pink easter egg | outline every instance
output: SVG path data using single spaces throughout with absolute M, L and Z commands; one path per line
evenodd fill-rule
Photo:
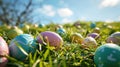
M 5 56 L 9 54 L 9 51 L 8 46 L 4 39 L 1 37 L 0 38 L 0 67 L 5 67 L 8 61 L 6 57 Z
M 61 37 L 61 36 L 54 32 L 48 31 L 46 31 L 41 33 L 37 36 L 37 40 L 40 44 L 44 44 L 44 42 L 47 43 L 49 43 L 50 46 L 54 46 L 56 50 L 57 49 L 60 48 L 60 47 L 63 43 L 63 41 Z

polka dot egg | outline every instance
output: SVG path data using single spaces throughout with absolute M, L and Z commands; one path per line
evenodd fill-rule
M 97 67 L 120 67 L 120 47 L 119 46 L 115 44 L 108 43 L 103 45 L 102 45 L 99 47 L 97 49 L 94 56 L 94 61 Z

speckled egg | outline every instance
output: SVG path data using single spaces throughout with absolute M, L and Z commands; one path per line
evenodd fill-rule
M 8 31 L 7 35 L 9 39 L 12 39 L 17 36 L 24 33 L 23 32 L 21 29 L 20 29 L 16 27 L 17 28 L 12 29 L 9 31 Z
M 120 67 L 120 47 L 118 45 L 109 43 L 105 43 L 107 44 L 102 45 L 96 49 L 94 57 L 94 61 L 97 67 Z
M 59 30 L 58 28 L 56 32 L 61 35 L 64 35 L 66 32 L 64 28 L 59 28 Z
M 44 31 L 46 32 L 41 32 L 37 37 L 37 41 L 42 44 L 44 44 L 44 42 L 47 43 L 49 43 L 50 46 L 54 46 L 56 50 L 57 49 L 58 49 L 62 46 L 63 42 L 63 38 L 62 40 L 61 36 L 54 32 L 48 31 Z M 43 40 L 44 40 L 44 41 L 43 42 Z
M 86 36 L 90 37 L 89 36 L 95 39 L 99 38 L 99 34 L 97 33 L 91 33 Z
M 96 47 L 97 45 L 97 43 L 95 39 L 91 37 L 86 37 L 84 40 L 83 44 L 86 45 L 88 46 L 86 47 Z
M 120 45 L 120 32 L 116 32 L 112 34 L 107 38 L 106 42 L 109 43 L 114 43 Z
M 22 61 L 26 59 L 27 55 L 27 54 L 32 53 L 34 53 L 35 52 L 37 48 L 37 44 L 35 43 L 34 39 L 31 35 L 27 34 L 22 34 L 18 36 L 17 36 L 11 41 L 9 46 L 10 54 L 11 56 L 17 59 Z
M 8 61 L 9 60 L 5 57 L 4 56 L 9 54 L 9 51 L 8 46 L 5 40 L 1 37 L 0 38 L 0 67 L 5 67 Z
M 82 44 L 84 39 L 82 35 L 79 33 L 73 33 L 71 36 L 71 38 L 72 42 Z
M 93 21 L 90 25 L 91 28 L 95 28 L 96 27 L 96 23 L 94 22 Z

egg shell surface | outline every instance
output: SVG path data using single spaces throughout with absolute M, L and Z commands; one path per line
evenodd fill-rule
M 100 31 L 100 28 L 97 27 L 93 29 L 93 33 L 98 33 L 99 35 Z
M 106 42 L 108 43 L 112 43 L 120 45 L 120 32 L 116 32 L 112 34 L 107 38 Z
M 120 47 L 118 45 L 109 43 L 105 43 L 107 44 L 102 45 L 96 49 L 94 57 L 94 61 L 97 67 L 120 67 Z
M 61 28 L 60 27 L 57 31 L 58 34 L 63 35 L 66 33 L 65 29 Z
M 19 46 L 27 53 L 34 53 L 35 52 L 37 48 L 37 44 L 35 43 L 34 39 L 31 35 L 27 34 L 22 34 L 16 37 L 10 42 L 9 48 L 10 52 L 10 55 L 15 58 L 22 61 L 26 59 L 27 55 L 19 48 Z
M 8 61 L 9 60 L 5 57 L 3 56 L 8 55 L 9 55 L 9 51 L 8 46 L 5 40 L 1 37 L 0 38 L 0 57 L 1 55 L 0 60 L 0 67 L 5 67 Z
M 74 33 L 71 35 L 71 38 L 72 42 L 73 42 L 77 43 L 82 44 L 84 39 L 82 35 L 79 33 Z
M 89 36 L 95 39 L 99 38 L 99 34 L 97 33 L 91 33 L 86 36 Z
M 91 28 L 95 28 L 96 27 L 96 23 L 91 23 L 90 26 Z
M 45 26 L 44 24 L 40 23 L 38 26 L 41 28 Z
M 63 44 L 63 41 L 61 37 L 61 36 L 54 32 L 48 31 L 44 31 L 46 32 L 41 32 L 37 37 L 37 41 L 42 44 L 44 44 L 44 42 L 47 43 L 48 42 L 50 46 L 54 46 L 56 50 L 57 49 L 61 47 L 60 46 Z M 44 40 L 44 41 L 43 42 L 43 40 Z
M 85 38 L 83 43 L 85 43 L 83 44 L 89 46 L 87 47 L 93 46 L 97 46 L 97 43 L 95 39 L 91 37 L 87 37 Z

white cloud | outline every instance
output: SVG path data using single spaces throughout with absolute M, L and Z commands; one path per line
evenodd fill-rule
M 104 21 L 107 23 L 110 23 L 114 21 L 110 19 L 108 19 Z
M 100 4 L 101 9 L 102 8 L 109 7 L 113 7 L 119 4 L 120 2 L 120 0 L 102 0 Z
M 67 23 L 72 22 L 72 20 L 67 18 L 64 18 L 64 20 L 63 18 L 61 22 L 63 23 Z
M 55 10 L 54 10 L 52 5 L 43 5 L 43 7 L 37 10 L 44 14 L 48 16 L 52 16 L 51 17 L 55 16 L 56 13 Z
M 118 18 L 118 21 L 120 21 L 120 15 Z
M 64 17 L 68 17 L 73 15 L 73 11 L 71 9 L 67 8 L 61 8 L 57 10 L 57 14 L 58 12 L 59 16 Z

